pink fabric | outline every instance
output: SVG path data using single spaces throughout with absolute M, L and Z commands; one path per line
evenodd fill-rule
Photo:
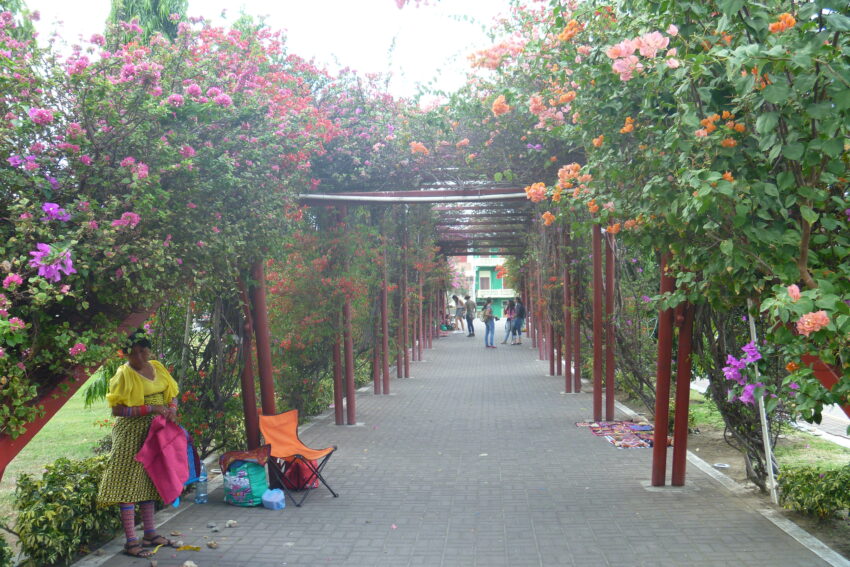
M 142 464 L 165 504 L 171 504 L 181 494 L 184 484 L 189 477 L 186 434 L 181 427 L 162 416 L 156 416 L 152 422 L 146 440 L 134 459 Z

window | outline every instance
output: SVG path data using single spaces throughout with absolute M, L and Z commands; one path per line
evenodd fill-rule
M 490 279 L 489 275 L 481 275 L 480 278 L 479 284 L 479 288 L 482 290 L 489 290 L 490 288 Z

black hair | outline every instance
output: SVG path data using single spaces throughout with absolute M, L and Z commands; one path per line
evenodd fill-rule
M 144 329 L 139 328 L 128 336 L 126 344 L 123 350 L 125 353 L 129 353 L 134 346 L 140 346 L 151 349 L 152 345 Z

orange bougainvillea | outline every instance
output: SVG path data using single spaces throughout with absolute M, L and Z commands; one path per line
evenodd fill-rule
M 632 132 L 634 129 L 634 120 L 630 117 L 626 117 L 624 126 L 620 129 L 620 133 L 624 133 L 623 134 Z
M 543 213 L 542 218 L 543 221 L 545 226 L 549 226 L 550 225 L 554 222 L 556 217 L 555 217 L 551 212 L 547 211 Z
M 721 142 L 721 146 L 728 148 L 731 148 L 736 146 L 737 144 L 736 140 L 732 138 L 724 138 Z
M 604 139 L 604 135 L 601 135 L 596 138 L 592 139 L 592 142 L 593 146 L 599 148 L 603 143 Z
M 735 181 L 735 179 L 733 175 L 732 175 L 730 171 L 727 171 L 723 173 L 722 178 L 723 179 L 731 183 Z
M 594 214 L 599 211 L 599 207 L 596 203 L 595 199 L 591 199 L 588 203 L 587 205 L 590 213 Z
M 621 229 L 621 225 L 620 223 L 616 223 L 606 227 L 606 232 L 615 235 L 619 233 Z
M 769 31 L 772 33 L 778 33 L 783 32 L 792 27 L 796 24 L 796 20 L 791 14 L 787 13 L 782 13 L 779 17 L 778 21 L 769 24 Z
M 429 155 L 430 151 L 420 142 L 415 142 L 410 142 L 411 153 L 421 153 L 425 155 Z
M 510 112 L 511 108 L 507 103 L 504 95 L 499 95 L 492 104 L 491 110 L 495 116 L 500 116 L 509 112 Z
M 546 198 L 546 186 L 542 182 L 538 182 L 524 188 L 528 199 L 536 203 L 541 201 Z
M 583 26 L 577 21 L 573 19 L 569 21 L 563 30 L 557 36 L 560 41 L 568 41 L 570 40 L 583 30 Z

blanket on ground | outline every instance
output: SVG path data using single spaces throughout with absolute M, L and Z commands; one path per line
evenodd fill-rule
M 601 421 L 597 422 L 577 422 L 576 426 L 589 428 L 594 435 L 605 437 L 610 443 L 619 448 L 647 448 L 653 446 L 654 438 L 654 430 L 653 425 L 645 423 L 636 423 L 625 421 Z M 668 437 L 666 446 L 672 446 L 672 440 Z

